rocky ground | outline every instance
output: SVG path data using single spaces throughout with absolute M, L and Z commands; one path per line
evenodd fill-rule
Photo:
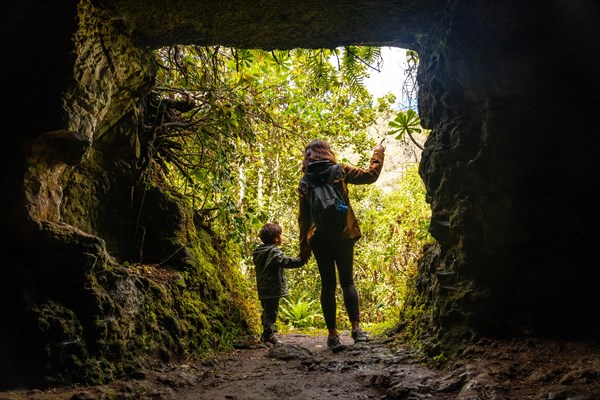
M 0 392 L 0 400 L 48 400 L 52 399 L 69 400 L 114 399 L 201 400 L 342 399 L 346 400 L 375 399 L 419 400 L 424 399 L 447 400 L 513 400 L 534 399 L 557 400 L 600 400 L 600 343 L 567 342 L 545 339 L 483 340 L 467 349 L 461 359 L 439 369 L 428 367 L 425 359 L 416 351 L 396 344 L 390 339 L 373 339 L 367 343 L 354 345 L 346 332 L 342 337 L 344 347 L 333 351 L 325 346 L 325 336 L 292 334 L 282 336 L 283 346 L 267 346 L 251 340 L 241 341 L 237 350 L 198 362 L 174 365 L 160 371 L 140 370 L 128 379 L 106 385 L 90 387 L 72 387 L 48 390 L 27 390 Z

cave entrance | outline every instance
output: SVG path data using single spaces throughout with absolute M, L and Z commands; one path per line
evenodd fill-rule
M 147 100 L 147 108 L 158 115 L 148 115 L 147 121 L 161 120 L 163 129 L 154 130 L 150 154 L 182 196 L 186 197 L 204 222 L 239 249 L 241 269 L 249 287 L 256 285 L 251 255 L 258 242 L 257 232 L 264 223 L 276 221 L 283 227 L 284 242 L 282 248 L 287 255 L 296 256 L 298 251 L 297 192 L 304 146 L 317 137 L 330 142 L 339 161 L 362 167 L 368 165 L 372 149 L 382 138 L 386 138 L 386 159 L 381 178 L 373 185 L 351 185 L 351 202 L 364 235 L 355 248 L 355 275 L 361 303 L 361 319 L 367 324 L 394 326 L 405 295 L 407 282 L 415 275 L 423 244 L 432 240 L 428 232 L 430 210 L 425 201 L 425 189 L 418 173 L 418 164 L 426 133 L 421 127 L 416 112 L 416 81 L 417 53 L 397 48 L 372 48 L 351 46 L 337 49 L 270 51 L 216 47 L 176 46 L 156 50 L 157 59 L 162 66 L 159 70 L 156 89 Z M 319 300 L 320 283 L 314 257 L 305 268 L 288 271 L 291 295 L 281 302 L 280 317 L 287 329 L 324 328 Z M 344 310 L 338 306 L 341 329 L 348 323 Z

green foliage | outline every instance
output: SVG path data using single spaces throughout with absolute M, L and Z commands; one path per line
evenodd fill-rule
M 157 172 L 197 209 L 197 219 L 221 236 L 238 243 L 244 253 L 251 250 L 254 233 L 267 220 L 287 221 L 291 210 L 296 208 L 296 185 L 300 177 L 300 165 L 303 148 L 314 137 L 345 145 L 365 140 L 359 134 L 374 121 L 375 113 L 370 96 L 361 84 L 367 70 L 367 63 L 378 60 L 379 50 L 364 48 L 276 51 L 251 50 L 216 47 L 194 47 L 177 46 L 157 51 L 157 62 L 161 65 L 157 89 L 140 107 L 145 116 L 138 135 L 140 162 L 140 180 L 147 178 L 154 182 Z M 342 57 L 336 70 L 331 57 Z M 353 57 L 361 57 L 362 62 L 352 62 Z
M 364 236 L 358 241 L 355 259 L 355 275 L 361 286 L 362 306 L 366 314 L 363 319 L 376 322 L 395 317 L 398 309 L 403 305 L 407 282 L 416 273 L 417 263 L 424 245 L 433 240 L 428 232 L 430 209 L 424 199 L 425 189 L 417 171 L 417 166 L 413 165 L 404 171 L 403 175 L 393 186 L 394 190 L 387 192 L 373 186 L 366 187 L 364 192 L 354 191 L 354 195 L 357 200 L 353 204 Z
M 391 129 L 386 133 L 389 135 L 397 135 L 394 137 L 398 140 L 401 140 L 405 134 L 420 133 L 422 130 L 420 123 L 420 119 L 417 113 L 412 109 L 407 110 L 398 112 L 394 120 L 390 121 L 389 125 Z
M 388 123 L 390 128 L 387 133 L 389 135 L 395 135 L 396 140 L 403 140 L 407 134 L 411 141 L 419 148 L 423 151 L 423 146 L 416 140 L 413 134 L 417 133 L 421 133 L 428 135 L 429 131 L 422 128 L 420 123 L 420 119 L 415 110 L 409 108 L 405 111 L 399 111 L 393 120 Z
M 441 353 L 437 355 L 432 357 L 432 361 L 435 366 L 439 368 L 447 364 L 448 360 L 448 359 L 444 353 L 445 352 L 441 352 Z
M 393 97 L 374 102 L 362 83 L 370 68 L 378 68 L 380 61 L 379 48 L 353 46 L 337 49 L 274 51 L 205 47 L 177 46 L 156 51 L 157 61 L 161 66 L 156 91 L 139 105 L 143 120 L 138 131 L 140 179 L 173 187 L 195 210 L 195 225 L 208 227 L 227 249 L 238 248 L 237 256 L 231 253 L 224 264 L 238 267 L 238 273 L 229 269 L 214 271 L 216 276 L 231 275 L 228 281 L 216 283 L 232 290 L 236 298 L 222 305 L 231 309 L 237 301 L 258 326 L 256 299 L 248 290 L 255 280 L 250 254 L 257 244 L 257 231 L 266 221 L 277 221 L 283 226 L 285 254 L 295 255 L 298 250 L 297 211 L 297 186 L 301 176 L 301 163 L 305 144 L 316 138 L 328 140 L 338 154 L 354 153 L 357 157 L 356 166 L 366 166 L 375 142 L 366 132 L 380 113 L 390 112 Z M 377 324 L 397 318 L 397 310 L 403 304 L 407 281 L 414 272 L 423 244 L 431 240 L 428 233 L 429 209 L 424 200 L 424 187 L 414 167 L 406 171 L 389 191 L 370 185 L 352 189 L 352 203 L 364 233 L 356 248 L 356 277 L 361 299 L 361 320 Z M 282 302 L 281 316 L 284 323 L 297 327 L 322 326 L 319 298 L 320 283 L 316 266 L 313 258 L 306 267 L 288 272 L 292 296 Z M 401 138 L 403 133 L 420 132 L 419 118 L 413 110 L 397 114 L 388 134 Z M 192 301 L 183 310 L 203 320 L 206 310 L 196 310 Z M 343 307 L 338 307 L 340 327 L 348 323 Z M 182 283 L 189 290 L 192 282 Z M 229 331 L 222 330 L 222 336 L 227 337 Z M 343 304 L 340 291 L 338 304 Z
M 282 302 L 280 305 L 280 312 L 279 317 L 283 322 L 296 328 L 323 327 L 323 321 L 321 313 L 320 304 L 317 299 L 307 299 L 307 294 L 303 294 L 296 298 L 288 298 L 284 297 Z

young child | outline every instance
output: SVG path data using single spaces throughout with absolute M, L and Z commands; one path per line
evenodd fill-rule
M 275 345 L 282 344 L 275 334 L 275 325 L 278 315 L 279 299 L 288 295 L 288 289 L 284 268 L 295 268 L 302 267 L 305 263 L 300 257 L 294 258 L 286 256 L 279 247 L 282 243 L 282 227 L 276 223 L 267 223 L 261 229 L 259 233 L 259 237 L 263 243 L 254 250 L 253 255 L 253 261 L 255 266 L 258 296 L 263 310 L 261 316 L 263 331 L 261 337 L 261 341 Z

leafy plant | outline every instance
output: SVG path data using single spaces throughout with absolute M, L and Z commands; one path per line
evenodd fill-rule
M 306 295 L 302 295 L 295 299 L 283 298 L 283 302 L 280 306 L 280 319 L 285 323 L 293 326 L 297 328 L 303 328 L 314 327 L 318 321 L 322 317 L 320 313 L 320 305 L 316 299 L 307 300 Z
M 390 128 L 387 133 L 389 135 L 394 135 L 397 140 L 403 139 L 404 135 L 407 134 L 415 145 L 423 151 L 423 146 L 416 141 L 413 135 L 415 133 L 421 133 L 423 129 L 420 124 L 420 119 L 417 113 L 412 109 L 408 109 L 405 111 L 399 111 L 394 119 L 388 123 Z

